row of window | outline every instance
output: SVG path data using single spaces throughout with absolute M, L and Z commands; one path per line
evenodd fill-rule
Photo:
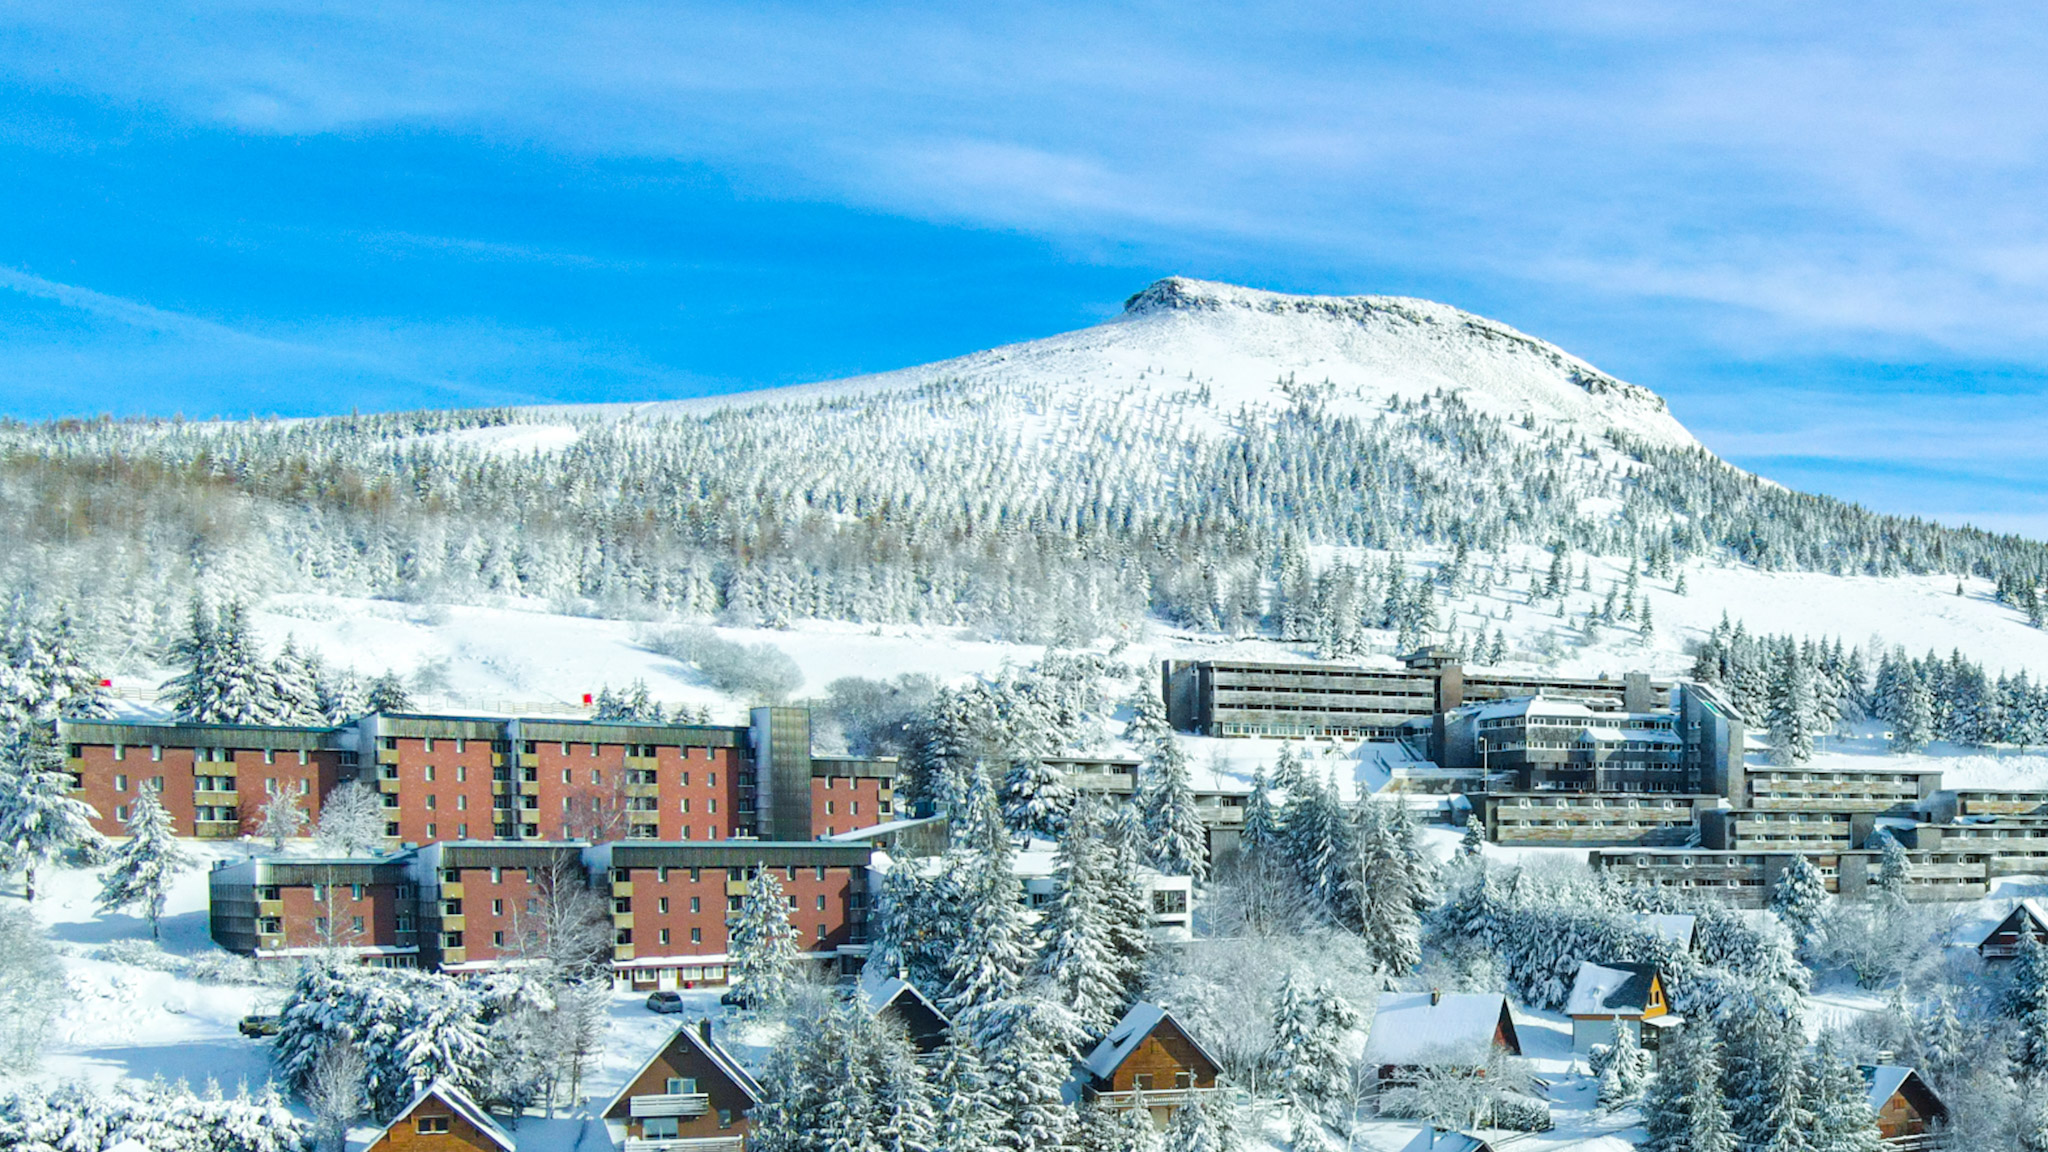
M 226 748 L 193 748 L 192 752 L 195 762 L 232 762 L 240 751 L 254 752 L 259 750 L 239 750 Z M 112 758 L 117 761 L 125 761 L 129 746 L 117 743 L 112 746 Z M 85 745 L 74 743 L 67 747 L 68 756 L 74 760 L 83 758 Z M 264 764 L 271 765 L 277 763 L 277 749 L 260 749 Z M 305 750 L 287 750 L 287 756 L 295 755 L 299 765 L 303 766 L 309 763 L 309 753 Z M 150 745 L 150 758 L 153 762 L 163 760 L 164 745 Z

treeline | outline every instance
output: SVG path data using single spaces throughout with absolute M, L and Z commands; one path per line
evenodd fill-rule
M 1200 627 L 1287 632 L 1302 625 L 1300 557 L 1310 548 L 1452 546 L 1493 553 L 1517 544 L 1559 545 L 1594 555 L 1687 559 L 1724 549 L 1757 566 L 1847 573 L 1974 572 L 2012 590 L 2041 584 L 2048 553 L 2031 541 L 1892 517 L 1763 483 L 1702 452 L 1516 426 L 1442 394 L 1400 403 L 1372 420 L 1332 413 L 1306 389 L 1288 407 L 1230 412 L 1220 423 L 1198 392 L 1066 401 L 1044 386 L 944 379 L 900 392 L 680 416 L 626 417 L 499 410 L 209 425 L 133 421 L 0 426 L 0 521 L 19 545 L 0 561 L 0 590 L 26 590 L 78 612 L 80 628 L 109 652 L 147 650 L 172 635 L 195 589 L 225 604 L 287 590 L 470 601 L 496 596 L 541 597 L 570 612 L 705 617 L 773 625 L 801 617 L 969 625 L 1015 639 L 1073 644 L 1116 633 L 1147 610 Z M 540 422 L 573 424 L 578 439 L 556 452 L 500 452 L 470 432 Z M 1355 615 L 1399 624 L 1417 613 L 1361 602 Z

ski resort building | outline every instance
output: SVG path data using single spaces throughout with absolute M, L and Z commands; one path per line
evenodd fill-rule
M 466 972 L 519 964 L 535 935 L 557 930 L 572 900 L 593 893 L 606 904 L 609 963 L 619 986 L 644 990 L 724 983 L 728 975 L 728 925 L 755 876 L 766 867 L 782 885 L 804 955 L 844 975 L 856 972 L 866 953 L 871 845 L 855 842 L 536 842 L 444 841 L 385 857 L 344 860 L 255 859 L 217 865 L 209 877 L 212 937 L 224 948 L 265 961 L 339 948 L 370 963 Z
M 627 1152 L 743 1152 L 753 1110 L 766 1100 L 761 1086 L 713 1037 L 709 1019 L 679 1027 L 662 1047 L 658 1048 L 600 1112 L 615 1145 Z
M 1795 857 L 1803 856 L 1819 870 L 1828 893 L 1857 899 L 1869 893 L 1875 883 L 1880 853 L 1874 850 L 1775 852 L 1686 848 L 1606 848 L 1593 850 L 1588 857 L 1592 868 L 1617 874 L 1620 879 L 1661 887 L 1689 890 L 1744 908 L 1766 908 L 1772 887 Z M 1908 850 L 1907 898 L 1917 901 L 1959 901 L 1979 898 L 1989 891 L 1992 859 L 1984 853 Z
M 1477 797 L 1488 837 L 1505 846 L 1543 846 L 1684 845 L 1696 835 L 1699 815 L 1718 803 L 1719 797 L 1711 795 L 1619 795 L 1551 792 L 1492 794 Z
M 797 947 L 805 956 L 846 976 L 858 972 L 867 950 L 871 847 L 863 843 L 750 841 L 705 843 L 614 841 L 585 847 L 580 855 L 590 883 L 610 901 L 614 931 L 611 965 L 616 983 L 642 990 L 681 988 L 727 980 L 728 928 L 759 871 L 765 867 L 782 887 L 797 934 Z
M 377 858 L 349 857 L 331 859 L 251 858 L 236 862 L 219 861 L 208 876 L 211 938 L 228 950 L 260 959 L 279 959 L 339 951 L 380 966 L 413 967 L 419 962 L 419 905 L 411 858 L 405 854 Z
M 1767 811 L 1910 814 L 1926 805 L 1940 788 L 1942 774 L 1938 769 L 1894 767 L 1860 764 L 1852 768 L 1826 767 L 1808 764 L 1792 766 L 1751 765 L 1746 772 L 1746 786 L 1739 796 L 1731 795 L 1738 807 Z
M 334 728 L 142 723 L 68 720 L 59 723 L 59 737 L 66 747 L 65 770 L 74 780 L 74 795 L 95 809 L 94 828 L 104 835 L 121 836 L 137 796 L 144 787 L 155 789 L 178 835 L 203 839 L 232 839 L 256 830 L 264 803 L 282 791 L 299 796 L 301 809 L 316 819 L 323 797 L 356 770 L 356 759 Z
M 1661 1033 L 1682 1023 L 1682 1019 L 1670 1013 L 1661 976 L 1655 965 L 1624 962 L 1598 964 L 1584 960 L 1576 974 L 1564 1012 L 1572 1019 L 1573 1051 L 1584 1055 L 1595 1045 L 1615 1043 L 1618 1031 L 1627 1029 L 1645 1051 L 1657 1050 Z
M 744 838 L 803 841 L 895 820 L 896 760 L 811 756 L 809 715 L 806 709 L 760 708 L 746 726 L 605 723 L 575 720 L 371 713 L 346 726 L 314 728 L 65 721 L 59 724 L 76 795 L 94 807 L 100 832 L 118 837 L 140 788 L 156 787 L 179 835 L 225 839 L 256 833 L 264 804 L 281 790 L 294 792 L 311 818 L 334 787 L 358 779 L 378 792 L 389 847 L 413 847 L 438 841 L 705 840 Z
M 1504 674 L 1466 669 L 1442 649 L 1424 649 L 1403 658 L 1401 669 L 1379 669 L 1343 664 L 1230 661 L 1167 661 L 1161 673 L 1169 724 L 1177 729 L 1202 735 L 1397 740 L 1406 724 L 1431 719 L 1469 703 L 1538 695 L 1579 701 L 1596 707 L 1644 712 L 1671 707 L 1671 686 L 1634 673 L 1622 681 Z

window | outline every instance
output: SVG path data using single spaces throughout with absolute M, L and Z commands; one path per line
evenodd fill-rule
M 647 1117 L 642 1122 L 642 1133 L 644 1138 L 650 1140 L 675 1139 L 679 1137 L 680 1121 L 678 1117 Z
M 443 1115 L 438 1116 L 415 1116 L 415 1129 L 418 1134 L 448 1134 L 450 1130 L 450 1117 Z
M 114 778 L 114 786 L 116 791 L 126 791 L 128 788 L 128 777 L 124 774 L 116 774 Z
M 351 918 L 351 931 L 358 934 L 365 932 L 365 918 L 360 916 L 356 916 Z
M 659 941 L 662 945 L 666 945 L 670 944 L 670 931 L 667 927 L 659 930 Z
M 721 1109 L 717 1112 L 718 1118 L 718 1123 L 720 1128 L 730 1128 L 733 1123 L 733 1113 L 731 1110 Z
M 658 912 L 665 914 L 669 912 L 669 898 L 665 896 L 658 898 Z
M 357 901 L 364 899 L 364 886 L 358 882 L 350 885 L 351 891 L 351 899 Z
M 697 913 L 701 912 L 701 898 L 693 895 L 690 899 L 690 912 Z
M 427 823 L 425 834 L 427 840 L 431 841 L 438 838 L 437 824 L 432 823 Z
M 690 931 L 691 943 L 702 943 L 702 929 L 694 927 Z
M 696 1094 L 699 1090 L 696 1078 L 668 1078 L 666 1090 L 667 1094 Z

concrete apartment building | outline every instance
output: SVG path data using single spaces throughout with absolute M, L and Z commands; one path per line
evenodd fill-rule
M 1804 856 L 1820 873 L 1828 893 L 1854 899 L 1868 895 L 1874 883 L 1880 854 L 1875 851 L 1770 852 L 1697 848 L 1636 848 L 1599 848 L 1588 854 L 1591 867 L 1633 882 L 1691 891 L 1745 908 L 1766 908 L 1772 888 L 1795 857 Z M 1968 851 L 1908 851 L 1910 872 L 1908 898 L 1918 901 L 1959 901 L 1982 897 L 1989 889 L 1991 861 L 1987 853 Z
M 298 794 L 302 808 L 316 818 L 322 797 L 356 770 L 355 754 L 335 739 L 335 730 L 318 728 L 184 724 L 145 724 L 96 720 L 60 722 L 59 735 L 66 751 L 65 770 L 74 781 L 73 795 L 95 809 L 94 828 L 104 835 L 122 836 L 135 799 L 143 787 L 155 788 L 178 835 L 203 839 L 231 839 L 256 829 L 264 803 L 281 790 Z
M 337 950 L 381 966 L 415 967 L 418 955 L 418 895 L 409 856 L 252 859 L 218 865 L 208 876 L 210 936 L 230 951 L 263 959 L 281 959 Z

